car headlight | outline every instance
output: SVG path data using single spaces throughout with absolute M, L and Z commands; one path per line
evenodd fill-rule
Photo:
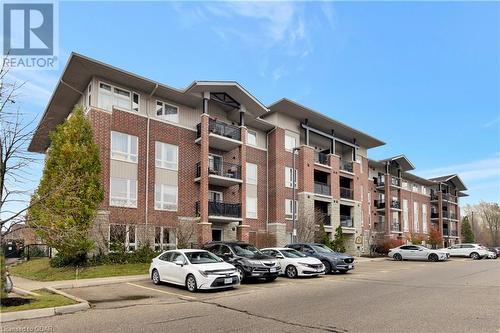
M 303 266 L 309 267 L 310 265 L 306 263 L 299 262 L 297 263 Z
M 201 275 L 205 277 L 207 277 L 208 276 L 207 272 L 206 272 L 202 270 L 198 270 Z

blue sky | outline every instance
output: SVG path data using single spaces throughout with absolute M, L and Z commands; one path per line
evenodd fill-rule
M 184 87 L 194 80 L 237 80 L 266 105 L 284 97 L 290 98 L 372 135 L 386 142 L 385 146 L 371 150 L 369 156 L 376 159 L 404 153 L 416 165 L 416 175 L 428 177 L 457 172 L 468 187 L 470 196 L 462 202 L 473 203 L 483 200 L 500 202 L 500 3 L 440 2 L 405 3 L 401 2 L 308 2 L 208 3 L 60 2 L 59 7 L 60 71 L 12 72 L 10 77 L 27 82 L 19 103 L 26 111 L 39 115 L 43 110 L 71 51 L 75 51 L 175 87 Z M 42 163 L 33 169 L 33 183 L 25 186 L 36 187 Z

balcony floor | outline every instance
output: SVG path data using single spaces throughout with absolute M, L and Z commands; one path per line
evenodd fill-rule
M 213 133 L 209 133 L 209 147 L 224 151 L 230 151 L 242 145 L 242 141 L 237 140 L 217 134 Z M 200 144 L 201 142 L 201 138 L 197 138 L 194 143 Z
M 209 174 L 209 184 L 212 185 L 224 187 L 230 187 L 236 185 L 242 184 L 242 180 L 240 179 Z M 195 178 L 195 182 L 200 182 L 200 177 L 196 177 L 198 178 Z

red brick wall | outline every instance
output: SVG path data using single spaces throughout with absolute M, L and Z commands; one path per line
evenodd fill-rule
M 251 230 L 266 230 L 267 208 L 267 193 L 266 189 L 267 185 L 267 176 L 266 151 L 249 146 L 247 146 L 247 150 L 246 154 L 247 162 L 252 163 L 257 165 L 258 172 L 257 179 L 258 179 L 257 184 L 257 209 L 258 219 L 247 219 L 246 222 L 251 228 Z

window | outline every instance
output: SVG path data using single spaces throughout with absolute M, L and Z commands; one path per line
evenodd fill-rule
M 292 151 L 296 146 L 296 138 L 293 136 L 292 136 L 285 134 L 285 149 L 289 151 Z
M 292 213 L 294 209 L 293 204 L 293 200 L 289 199 L 285 199 L 285 215 L 291 218 L 293 213 Z M 297 215 L 296 210 L 297 212 L 297 200 L 295 200 L 295 218 Z
M 174 170 L 178 170 L 178 147 L 174 145 L 169 144 L 156 141 L 155 144 L 155 166 L 161 168 L 169 169 Z
M 92 87 L 92 83 L 89 83 L 87 91 L 88 91 L 88 106 L 91 106 L 91 97 Z
M 137 228 L 133 225 L 129 225 L 109 224 L 109 247 L 110 251 L 117 251 L 121 248 L 127 251 L 133 251 L 137 249 L 137 241 L 136 243 L 137 235 Z
M 135 136 L 113 131 L 111 133 L 111 158 L 114 159 L 121 160 L 134 163 L 137 163 L 138 153 L 138 138 Z
M 110 177 L 110 206 L 128 207 L 135 208 L 137 207 L 137 181 L 128 179 L 120 178 L 116 178 Z
M 413 220 L 414 226 L 414 232 L 419 232 L 419 218 L 418 220 L 419 214 L 418 203 L 416 202 L 414 202 L 414 212 L 413 210 L 414 216 L 414 222 Z
M 409 231 L 409 227 L 408 223 L 409 219 L 408 205 L 408 201 L 407 199 L 403 199 L 403 231 L 407 232 Z
M 257 198 L 253 197 L 252 197 L 247 194 L 246 201 L 246 217 L 249 218 L 257 218 Z
M 174 231 L 173 230 L 163 226 L 156 226 L 155 229 L 155 251 L 167 250 L 171 249 L 176 248 L 175 235 Z
M 173 185 L 157 184 L 155 186 L 155 210 L 163 210 L 176 211 L 177 207 L 178 187 Z
M 403 189 L 408 189 L 408 182 L 407 181 L 403 181 L 402 184 Z
M 426 204 L 422 204 L 422 219 L 423 229 L 423 233 L 426 234 L 428 233 L 428 228 L 427 211 L 427 206 Z
M 255 131 L 251 130 L 247 130 L 247 143 L 248 145 L 257 146 L 257 135 Z
M 174 122 L 178 123 L 178 107 L 171 105 L 161 101 L 156 101 L 156 114 L 158 117 L 168 121 Z
M 412 190 L 413 192 L 417 192 L 418 194 L 418 188 L 417 184 L 413 184 L 412 186 Z
M 209 195 L 208 200 L 210 202 L 223 202 L 223 192 L 215 191 L 209 191 Z
M 363 201 L 364 192 L 364 188 L 363 185 L 360 185 L 360 201 Z
M 427 194 L 427 190 L 425 186 L 422 185 L 421 188 L 421 193 L 425 195 Z
M 293 186 L 293 180 L 294 174 L 295 173 L 295 188 L 297 188 L 297 178 L 298 180 L 297 168 L 293 173 L 293 169 L 288 167 L 285 167 L 285 187 L 292 188 Z
M 246 174 L 247 181 L 246 179 L 247 184 L 250 184 L 257 185 L 257 165 L 252 163 L 247 163 L 246 166 L 246 170 L 247 176 Z
M 112 85 L 100 82 L 99 84 L 98 99 L 98 107 L 110 111 L 112 111 L 113 106 L 128 110 L 139 111 L 139 94 L 135 92 L 131 94 L 131 92 L 127 90 L 120 88 L 112 86 Z

